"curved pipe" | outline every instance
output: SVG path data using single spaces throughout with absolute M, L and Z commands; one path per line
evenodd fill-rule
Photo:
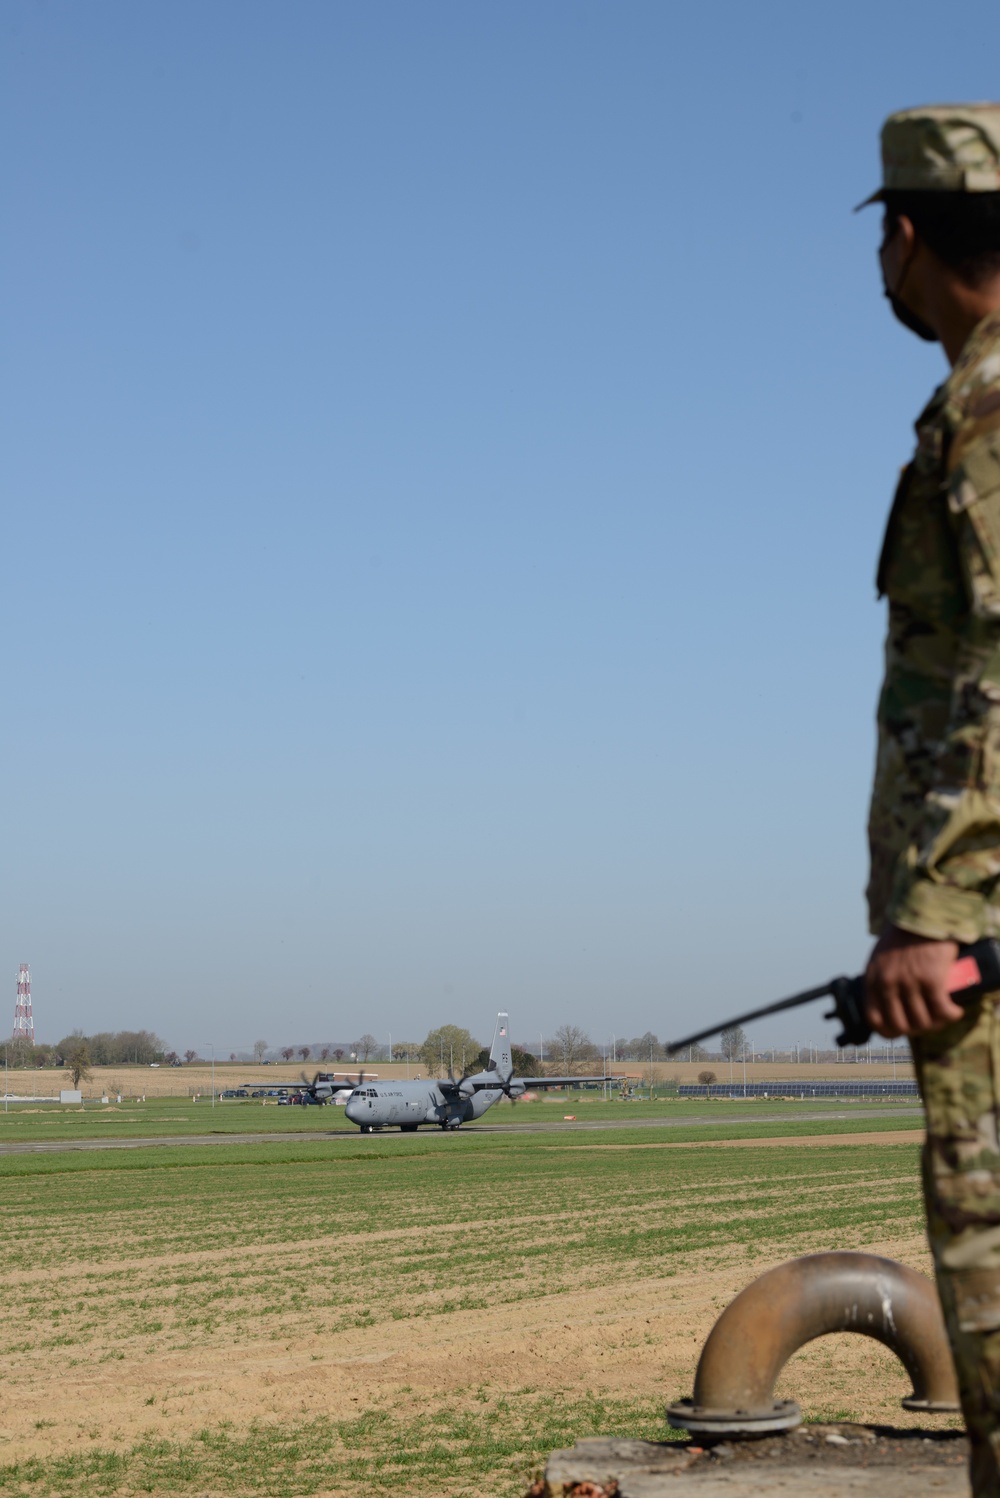
M 790 1427 L 802 1418 L 794 1404 L 775 1404 L 773 1389 L 781 1369 L 794 1352 L 813 1339 L 832 1332 L 855 1332 L 877 1339 L 897 1354 L 913 1381 L 913 1392 L 902 1401 L 905 1408 L 944 1413 L 959 1409 L 955 1373 L 935 1286 L 924 1276 L 892 1260 L 862 1253 L 830 1252 L 796 1258 L 768 1272 L 744 1289 L 719 1317 L 704 1346 L 697 1369 L 693 1399 L 672 1407 L 669 1413 L 675 1424 L 730 1431 Z

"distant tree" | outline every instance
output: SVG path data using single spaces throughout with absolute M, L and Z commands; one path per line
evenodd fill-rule
M 737 1061 L 743 1059 L 748 1050 L 748 1044 L 745 1032 L 741 1026 L 737 1025 L 723 1030 L 720 1036 L 720 1047 L 723 1057 L 728 1061 Z
M 91 1059 L 88 1044 L 86 1038 L 81 1035 L 70 1038 L 71 1042 L 64 1052 L 63 1062 L 70 1076 L 73 1089 L 79 1089 L 81 1081 L 91 1081 Z
M 189 1065 L 197 1059 L 197 1053 L 194 1049 L 189 1049 L 184 1052 L 184 1059 Z
M 366 1032 L 355 1042 L 354 1049 L 359 1060 L 366 1063 L 378 1046 L 377 1038 Z
M 236 1053 L 231 1051 L 229 1058 L 230 1062 L 235 1062 L 237 1059 Z
M 303 1045 L 298 1048 L 300 1059 L 304 1061 L 308 1060 L 311 1053 L 311 1047 L 308 1045 Z
M 453 1025 L 443 1025 L 429 1033 L 420 1049 L 420 1058 L 430 1075 L 447 1075 L 450 1067 L 458 1074 L 475 1065 L 481 1046 L 467 1029 Z
M 259 1064 L 263 1061 L 269 1046 L 267 1040 L 258 1040 L 254 1042 L 253 1049 L 254 1060 Z
M 543 1074 L 541 1066 L 537 1057 L 517 1046 L 511 1045 L 511 1059 L 515 1075 L 523 1077 L 539 1076 Z M 475 1070 L 486 1070 L 489 1062 L 489 1048 L 483 1046 L 473 1064 Z
M 706 1087 L 706 1097 L 710 1096 L 710 1088 L 717 1080 L 716 1073 L 710 1070 L 704 1070 L 698 1074 L 697 1080 Z
M 631 1043 L 634 1050 L 635 1059 L 649 1062 L 651 1055 L 654 1060 L 662 1057 L 663 1049 L 658 1037 L 648 1030 L 641 1036 L 635 1038 Z
M 564 1024 L 556 1031 L 552 1044 L 563 1067 L 568 1073 L 572 1072 L 572 1067 L 594 1053 L 594 1048 L 588 1034 L 577 1026 Z
M 8 1064 L 13 1067 L 20 1068 L 27 1067 L 30 1061 L 31 1045 L 25 1036 L 12 1037 L 7 1043 L 6 1050 L 8 1058 Z
M 320 1060 L 325 1061 L 330 1057 L 330 1048 L 328 1045 L 322 1047 L 320 1053 Z
M 286 1062 L 290 1061 L 294 1055 L 294 1048 L 290 1046 L 287 1046 L 280 1049 L 280 1054 Z
M 706 1049 L 697 1043 L 695 1043 L 688 1047 L 687 1058 L 689 1062 L 703 1061 L 708 1059 L 708 1053 Z M 682 1056 L 677 1059 L 684 1059 Z
M 334 1060 L 340 1061 L 344 1059 L 345 1052 L 342 1048 L 338 1048 L 333 1051 Z
M 43 1043 L 32 1047 L 28 1058 L 30 1065 L 37 1069 L 42 1069 L 52 1061 L 52 1046 Z
M 166 1054 L 164 1058 L 168 1065 L 172 1066 L 178 1063 L 180 1058 L 177 1052 L 172 1050 Z
M 147 1065 L 154 1062 L 158 1063 L 165 1059 L 165 1044 L 158 1036 L 148 1031 L 99 1032 L 87 1038 L 92 1064 L 102 1066 L 129 1064 Z

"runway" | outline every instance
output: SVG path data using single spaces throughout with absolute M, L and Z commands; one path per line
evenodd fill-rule
M 464 1125 L 461 1131 L 447 1131 L 428 1126 L 420 1130 L 425 1137 L 444 1138 L 455 1132 L 470 1134 L 566 1134 L 627 1129 L 713 1127 L 747 1122 L 768 1123 L 842 1122 L 851 1119 L 922 1116 L 922 1108 L 856 1108 L 843 1112 L 754 1114 L 743 1119 L 733 1113 L 690 1116 L 681 1118 L 649 1117 L 602 1121 L 542 1121 L 522 1124 L 502 1123 Z M 398 1129 L 387 1128 L 365 1136 L 355 1128 L 303 1132 L 217 1133 L 190 1135 L 164 1135 L 152 1137 L 10 1142 L 0 1144 L 0 1156 L 94 1150 L 160 1148 L 182 1146 L 242 1145 L 276 1143 L 307 1143 L 328 1140 L 412 1139 L 412 1135 L 403 1136 Z

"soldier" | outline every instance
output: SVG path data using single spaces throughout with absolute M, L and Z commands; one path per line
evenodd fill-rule
M 916 422 L 917 447 L 895 493 L 878 570 L 878 588 L 889 606 L 885 675 L 878 711 L 878 752 L 869 828 L 871 859 L 869 910 L 875 945 L 866 973 L 870 1023 L 884 1036 L 909 1035 L 927 1116 L 923 1179 L 930 1241 L 972 1448 L 971 1473 L 975 1498 L 1000 1493 L 1000 993 L 963 1012 L 947 995 L 946 975 L 959 943 L 1000 934 L 1000 103 L 914 108 L 889 116 L 882 133 L 883 187 L 871 197 L 885 208 L 880 260 L 885 293 L 897 318 L 919 337 L 940 342 L 952 369 Z

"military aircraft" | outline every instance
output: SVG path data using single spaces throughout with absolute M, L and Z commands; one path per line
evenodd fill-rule
M 505 1096 L 513 1101 L 529 1090 L 568 1086 L 583 1082 L 604 1083 L 604 1076 L 578 1077 L 542 1077 L 520 1078 L 514 1077 L 507 1012 L 498 1013 L 487 1069 L 459 1078 L 375 1082 L 361 1080 L 347 1099 L 345 1113 L 348 1120 L 358 1125 L 362 1133 L 372 1133 L 376 1128 L 399 1127 L 402 1132 L 415 1132 L 422 1124 L 437 1125 L 443 1129 L 457 1129 L 465 1122 L 480 1118 L 491 1106 Z

